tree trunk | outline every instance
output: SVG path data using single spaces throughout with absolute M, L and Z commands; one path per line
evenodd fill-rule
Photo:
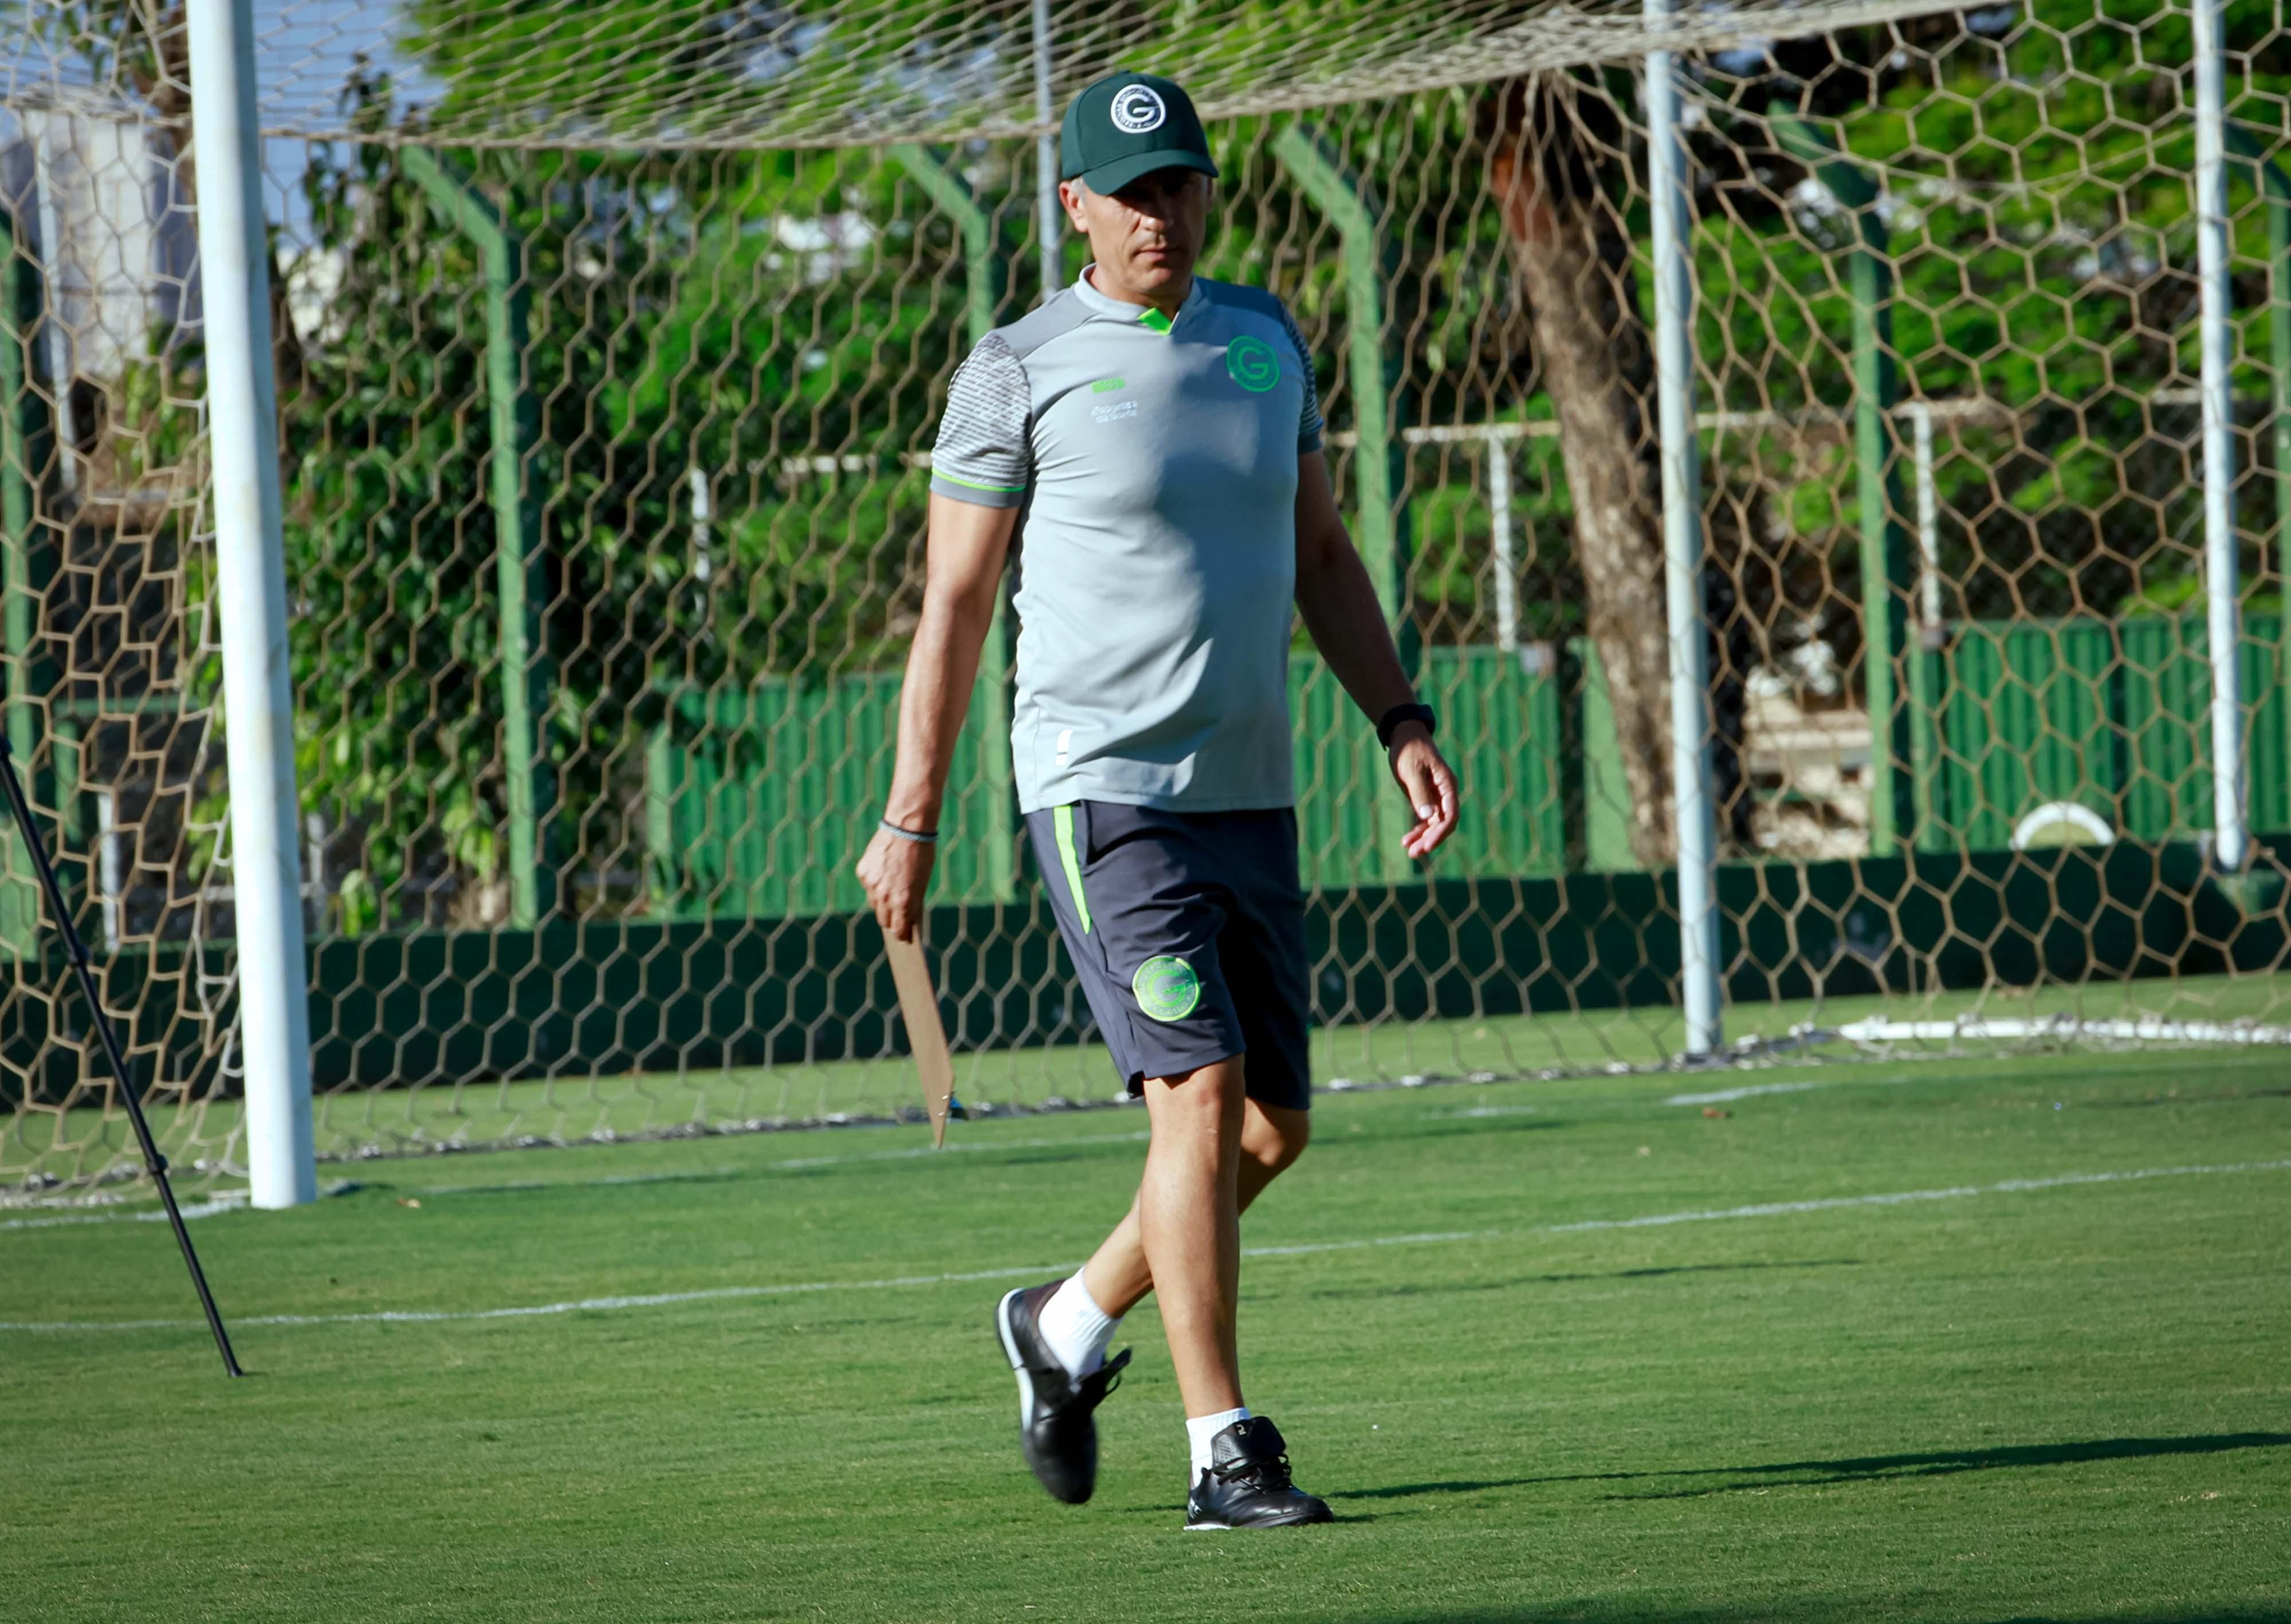
M 1621 124 L 1596 89 L 1564 75 L 1540 74 L 1513 82 L 1491 92 L 1487 179 L 1500 210 L 1528 310 L 1540 382 L 1555 406 L 1568 492 L 1574 508 L 1578 560 L 1585 583 L 1588 631 L 1604 668 L 1630 804 L 1628 824 L 1634 855 L 1646 867 L 1664 866 L 1675 859 L 1666 610 L 1652 347 L 1632 277 L 1627 226 L 1594 167 L 1594 149 L 1616 149 Z

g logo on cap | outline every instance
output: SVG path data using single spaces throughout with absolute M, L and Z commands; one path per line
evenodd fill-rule
M 1150 132 L 1161 126 L 1167 117 L 1167 109 L 1161 95 L 1151 87 L 1141 84 L 1134 84 L 1124 88 L 1113 98 L 1109 109 L 1111 119 L 1117 128 L 1128 133 L 1137 134 Z

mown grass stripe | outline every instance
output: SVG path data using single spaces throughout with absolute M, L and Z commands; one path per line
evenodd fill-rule
M 2291 1159 L 2066 1174 L 1971 1186 L 1793 1201 L 1539 1226 L 1520 1232 L 1489 1230 L 1438 1232 L 1242 1249 L 1245 1258 L 1282 1258 L 1391 1246 L 1465 1242 L 1503 1238 L 1507 1233 L 1556 1234 L 1804 1214 L 1861 1207 L 1875 1208 L 2172 1178 L 2231 1175 L 2291 1169 Z M 385 1310 L 335 1314 L 282 1314 L 234 1317 L 231 1323 L 252 1326 L 308 1326 L 367 1323 L 422 1323 L 512 1319 L 667 1306 L 688 1303 L 848 1290 L 878 1290 L 1060 1274 L 1080 1266 L 1075 1260 L 966 1272 L 900 1275 L 870 1280 L 802 1282 L 707 1289 L 695 1291 L 605 1297 L 475 1310 Z M 0 1331 L 100 1333 L 203 1327 L 204 1322 L 186 1318 L 105 1322 L 0 1322 Z

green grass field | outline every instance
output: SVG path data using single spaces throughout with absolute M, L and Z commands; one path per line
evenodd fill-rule
M 12 1620 L 1295 1620 L 1301 1624 L 1473 1624 L 1526 1620 L 2291 1619 L 2291 1065 L 2281 1052 L 2188 1051 L 1464 1085 L 1324 1097 L 1314 1150 L 1247 1221 L 1242 1339 L 1250 1398 L 1288 1432 L 1302 1481 L 1336 1503 L 1334 1528 L 1183 1536 L 1181 1413 L 1151 1306 L 1123 1327 L 1138 1363 L 1103 1413 L 1105 1467 L 1094 1504 L 1053 1505 L 1017 1462 L 1012 1387 L 987 1326 L 999 1291 L 1078 1260 L 1126 1200 L 1142 1154 L 1143 1115 L 1114 1111 L 959 1124 L 942 1154 L 912 1126 L 386 1162 L 345 1170 L 360 1186 L 294 1212 L 222 1211 L 192 1226 L 253 1377 L 223 1380 L 164 1226 L 101 1212 L 0 1212 L 0 1613 Z
M 315 1113 L 318 1154 L 331 1160 L 600 1138 L 659 1137 L 695 1129 L 719 1130 L 917 1112 L 920 1101 L 912 1061 L 896 1056 L 803 1065 L 342 1090 L 320 1095 Z M 1671 1007 L 1443 1020 L 1392 1021 L 1317 1029 L 1313 1037 L 1314 1076 L 1367 1082 L 1409 1077 L 1523 1076 L 1664 1065 L 1684 1046 L 1684 1021 Z M 2101 1019 L 2139 1017 L 2281 1026 L 2291 1022 L 2291 984 L 2277 977 L 2192 977 L 1734 1005 L 1726 1011 L 1727 1036 L 1779 1039 L 1805 1024 L 1833 1027 L 1869 1017 L 1945 1021 L 1966 1016 Z M 34 1173 L 76 1182 L 136 1162 L 132 1135 L 116 1111 L 34 1109 L 0 1117 L 0 1195 Z M 966 1052 L 956 1056 L 959 1096 L 974 1102 L 1033 1106 L 1050 1097 L 1103 1103 L 1116 1092 L 1102 1047 L 1091 1044 Z M 177 1104 L 161 1081 L 150 1102 L 155 1132 L 193 1187 L 244 1188 L 237 1100 Z M 2027 1044 L 1923 1045 L 1924 1057 L 2021 1053 Z M 1774 1062 L 1791 1065 L 1820 1056 L 1791 1053 Z

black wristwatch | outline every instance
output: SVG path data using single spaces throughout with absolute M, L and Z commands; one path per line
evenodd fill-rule
M 1421 703 L 1408 703 L 1394 706 L 1378 721 L 1376 730 L 1380 745 L 1387 750 L 1391 748 L 1393 735 L 1401 725 L 1411 721 L 1421 722 L 1428 733 L 1436 733 L 1436 717 L 1432 708 Z

